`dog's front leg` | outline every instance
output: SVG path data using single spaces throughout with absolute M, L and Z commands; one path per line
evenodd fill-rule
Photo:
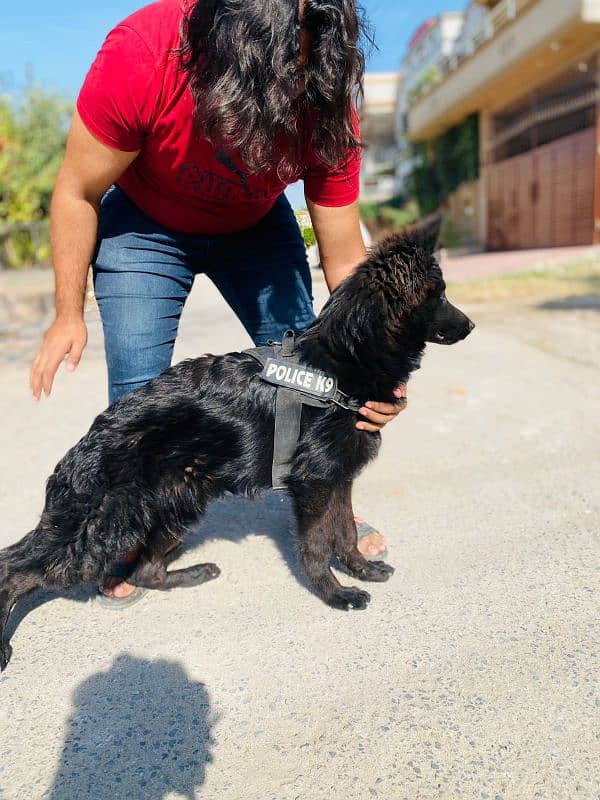
M 331 489 L 321 486 L 302 489 L 293 493 L 298 527 L 298 544 L 300 556 L 305 572 L 316 592 L 328 605 L 344 610 L 357 609 L 365 609 L 371 596 L 366 592 L 355 587 L 344 587 L 337 580 L 331 571 L 330 564 L 336 549 L 336 528 L 339 523 L 339 514 L 346 501 L 344 489 Z
M 369 561 L 359 551 L 357 545 L 357 531 L 351 501 L 352 482 L 348 482 L 338 489 L 335 500 L 337 505 L 336 512 L 337 520 L 335 530 L 335 547 L 334 551 L 340 562 L 350 575 L 361 580 L 373 582 L 386 582 L 394 572 L 394 568 L 382 561 Z

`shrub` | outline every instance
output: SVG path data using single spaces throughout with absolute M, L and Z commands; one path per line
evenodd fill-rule
M 414 146 L 414 152 L 419 164 L 413 171 L 410 183 L 410 191 L 417 201 L 423 216 L 435 212 L 447 196 L 463 183 L 476 180 L 479 175 L 479 121 L 477 113 L 465 118 L 461 124 L 450 129 L 436 139 L 426 145 L 421 143 Z
M 419 210 L 417 204 L 412 201 L 408 201 L 404 195 L 399 195 L 379 203 L 361 203 L 359 207 L 361 217 L 373 234 L 377 236 L 383 233 L 401 229 L 417 220 L 419 216 Z
M 445 217 L 443 221 L 439 242 L 441 247 L 450 248 L 458 247 L 464 243 L 465 239 L 466 233 L 455 221 L 448 217 Z
M 71 102 L 32 83 L 21 98 L 17 100 L 6 95 L 0 98 L 0 228 L 4 228 L 2 251 L 3 261 L 9 266 L 19 266 L 49 259 L 49 249 L 46 226 L 40 223 L 47 219 L 52 191 L 63 155 L 72 107 Z
M 302 233 L 304 240 L 305 246 L 308 248 L 316 244 L 316 238 L 313 227 L 305 227 L 302 229 Z

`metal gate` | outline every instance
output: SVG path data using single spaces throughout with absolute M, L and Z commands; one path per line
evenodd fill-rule
M 585 130 L 553 142 L 521 155 L 487 166 L 485 179 L 488 201 L 487 247 L 492 250 L 534 248 L 592 244 L 594 229 L 594 199 L 596 155 L 596 128 L 590 127 Z

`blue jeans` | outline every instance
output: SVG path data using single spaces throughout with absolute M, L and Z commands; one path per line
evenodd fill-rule
M 170 365 L 181 314 L 196 273 L 204 273 L 211 279 L 241 322 L 256 345 L 263 345 L 270 339 L 279 340 L 286 329 L 304 330 L 314 321 L 311 277 L 303 239 L 287 198 L 283 194 L 271 210 L 258 224 L 241 232 L 213 236 L 183 234 L 164 228 L 138 209 L 118 187 L 112 187 L 104 197 L 100 207 L 98 238 L 93 264 L 95 293 L 103 325 L 108 373 L 110 403 L 161 373 Z

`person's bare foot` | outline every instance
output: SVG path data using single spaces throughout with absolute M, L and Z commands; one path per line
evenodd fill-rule
M 99 590 L 103 595 L 117 599 L 123 599 L 129 596 L 134 591 L 135 587 L 127 582 L 121 581 L 117 578 L 115 578 L 99 586 Z M 117 582 L 110 586 L 113 580 Z
M 107 597 L 111 597 L 117 600 L 124 599 L 132 594 L 135 589 L 133 585 L 129 584 L 117 575 L 108 579 L 98 587 L 100 592 Z M 125 572 L 128 566 L 134 564 L 137 560 L 139 556 L 139 547 L 128 553 L 116 567 L 115 572 Z
M 372 557 L 377 556 L 386 552 L 386 543 L 383 535 L 367 523 L 355 516 L 355 520 L 358 530 L 358 539 L 357 546 L 360 553 L 366 557 Z

